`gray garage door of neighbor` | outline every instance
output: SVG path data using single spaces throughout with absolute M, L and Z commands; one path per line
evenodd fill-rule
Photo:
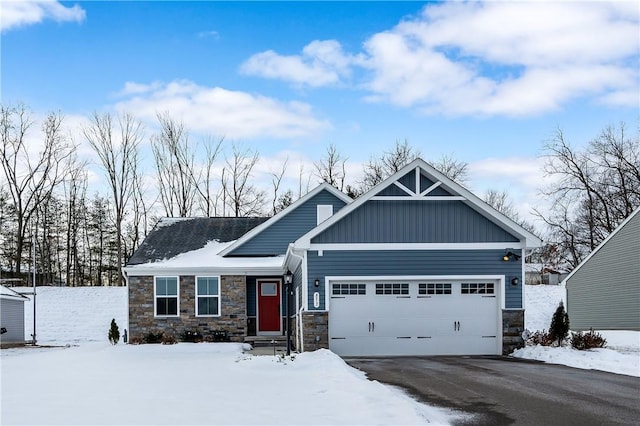
M 435 278 L 421 279 L 332 278 L 327 279 L 330 294 L 329 311 L 329 344 L 332 351 L 343 356 L 462 355 L 492 355 L 501 353 L 501 305 L 503 280 L 495 276 L 490 279 L 478 277 Z

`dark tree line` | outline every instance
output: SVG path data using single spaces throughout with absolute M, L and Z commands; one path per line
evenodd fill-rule
M 0 278 L 18 277 L 25 279 L 34 266 L 31 256 L 35 236 L 37 280 L 41 283 L 63 283 L 67 285 L 122 285 L 121 267 L 133 253 L 160 216 L 181 217 L 204 216 L 263 216 L 277 213 L 308 192 L 315 182 L 327 182 L 355 199 L 422 154 L 407 141 L 397 141 L 390 149 L 370 158 L 362 167 L 361 179 L 356 181 L 348 176 L 347 158 L 332 144 L 323 157 L 314 163 L 314 170 L 299 169 L 297 189 L 283 185 L 289 160 L 270 168 L 270 186 L 261 186 L 256 179 L 259 153 L 222 138 L 209 137 L 193 141 L 186 127 L 167 113 L 157 115 L 159 131 L 146 137 L 142 124 L 131 114 L 116 115 L 95 113 L 79 134 L 97 156 L 96 164 L 107 183 L 103 194 L 90 191 L 87 164 L 78 160 L 78 146 L 64 130 L 62 113 L 50 113 L 38 124 L 24 105 L 0 105 L 0 158 L 3 173 L 0 178 Z M 538 231 L 521 217 L 506 192 L 490 190 L 485 194 L 485 201 L 531 231 L 542 235 L 548 243 L 537 256 L 545 262 L 574 266 L 582 259 L 640 204 L 640 150 L 638 135 L 621 126 L 606 129 L 583 150 L 576 150 L 566 141 L 561 131 L 545 146 L 547 157 L 546 172 L 555 178 L 552 185 L 544 189 L 544 195 L 554 202 L 551 213 L 535 211 L 546 227 Z M 447 155 L 437 159 L 426 159 L 437 169 L 462 185 L 467 181 L 467 164 Z M 140 159 L 140 146 L 145 140 L 150 143 L 155 171 L 142 171 Z

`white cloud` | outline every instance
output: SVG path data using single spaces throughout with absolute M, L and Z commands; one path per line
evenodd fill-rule
M 365 86 L 374 93 L 369 99 L 439 113 L 458 115 L 530 115 L 558 109 L 565 103 L 576 99 L 589 97 L 611 104 L 636 106 L 639 87 L 637 67 L 639 47 L 638 34 L 638 11 L 606 3 L 568 3 L 496 2 L 492 3 L 448 3 L 436 6 L 427 6 L 420 17 L 400 23 L 392 30 L 374 35 L 364 44 L 368 59 L 367 66 L 374 76 Z
M 308 104 L 293 101 L 284 102 L 271 98 L 239 91 L 233 91 L 217 87 L 204 87 L 185 80 L 166 83 L 155 82 L 148 85 L 137 83 L 127 83 L 120 93 L 125 97 L 115 105 L 117 110 L 132 112 L 142 120 L 155 122 L 157 113 L 169 112 L 172 116 L 183 121 L 186 127 L 195 132 L 210 133 L 230 138 L 273 137 L 289 138 L 316 134 L 332 127 L 328 121 L 316 118 Z
M 240 70 L 245 74 L 262 76 L 262 77 L 289 81 L 295 84 L 317 87 L 337 84 L 350 75 L 352 65 L 357 62 L 357 58 L 344 53 L 340 44 L 334 40 L 325 40 L 323 41 L 313 41 L 303 48 L 301 55 L 282 56 L 271 50 L 253 55 L 241 65 Z
M 82 22 L 85 18 L 87 12 L 78 5 L 74 5 L 70 7 L 66 7 L 57 1 L 49 0 L 3 0 L 0 4 L 0 30 L 4 32 L 24 26 L 40 23 L 46 19 L 50 19 L 59 22 Z
M 469 188 L 482 199 L 488 190 L 505 190 L 521 217 L 532 223 L 538 222 L 533 212 L 534 208 L 545 213 L 550 210 L 550 201 L 539 194 L 541 189 L 553 182 L 555 177 L 546 176 L 544 170 L 545 159 L 541 157 L 536 158 L 515 156 L 503 158 L 489 158 L 473 162 L 468 165 L 469 175 L 469 180 L 474 188 Z M 536 200 L 535 205 L 530 200 Z
M 539 114 L 560 109 L 569 102 L 581 100 L 615 106 L 637 106 L 640 89 L 640 41 L 638 37 L 640 26 L 638 5 L 622 2 L 446 2 L 426 5 L 419 15 L 401 22 L 391 29 L 374 34 L 364 42 L 362 52 L 355 54 L 345 53 L 337 40 L 315 41 L 307 45 L 299 55 L 284 56 L 270 50 L 250 57 L 241 68 L 246 73 L 288 81 L 295 85 L 317 87 L 347 82 L 346 75 L 367 92 L 365 99 L 372 102 L 383 102 L 432 114 L 457 115 L 489 115 L 522 116 Z

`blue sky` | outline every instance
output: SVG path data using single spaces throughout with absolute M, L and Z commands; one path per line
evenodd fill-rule
M 256 177 L 290 157 L 289 176 L 292 183 L 304 163 L 308 172 L 332 142 L 348 160 L 348 178 L 358 180 L 362 163 L 390 148 L 396 140 L 407 139 L 428 160 L 448 155 L 469 163 L 469 187 L 481 196 L 486 188 L 508 189 L 524 215 L 540 201 L 536 191 L 542 180 L 541 146 L 560 127 L 571 142 L 579 146 L 596 136 L 605 126 L 623 121 L 636 132 L 640 125 L 640 82 L 639 7 L 637 2 L 544 3 L 298 2 L 72 2 L 3 0 L 0 6 L 2 31 L 1 48 L 1 94 L 3 103 L 25 102 L 37 115 L 60 109 L 72 134 L 92 112 L 132 112 L 145 122 L 148 135 L 155 131 L 155 113 L 167 111 L 184 122 L 195 142 L 204 135 L 220 136 L 259 151 L 262 159 Z

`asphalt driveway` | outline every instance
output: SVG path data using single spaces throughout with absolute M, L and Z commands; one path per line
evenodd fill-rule
M 406 357 L 384 358 L 345 358 L 349 364 L 367 373 L 369 378 L 403 388 L 419 400 L 434 405 L 462 411 L 472 415 L 457 424 L 472 425 L 600 425 L 618 424 L 640 425 L 640 378 L 589 370 L 585 370 L 506 357 L 490 357 Z

